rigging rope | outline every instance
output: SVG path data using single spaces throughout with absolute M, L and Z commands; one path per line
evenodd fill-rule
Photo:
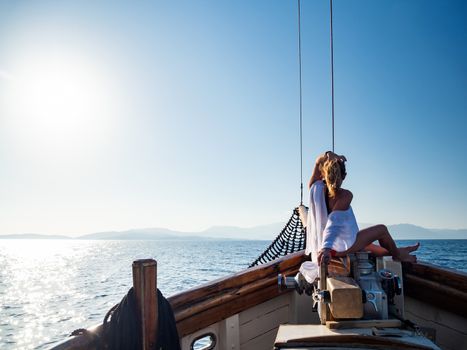
M 302 66 L 301 41 L 301 0 L 298 0 L 298 51 L 299 73 L 299 117 L 300 139 L 300 171 L 301 181 L 300 185 L 301 195 L 301 199 L 300 203 L 303 204 L 303 159 L 302 126 Z
M 334 69 L 333 48 L 333 11 L 332 0 L 330 0 L 330 39 L 331 61 L 331 81 L 332 111 L 332 149 L 333 153 L 335 151 L 334 124 Z
M 289 221 L 284 228 L 269 246 L 249 267 L 251 267 L 271 261 L 285 255 L 304 249 L 306 240 L 306 231 L 299 217 L 299 213 L 298 208 L 295 208 Z M 300 20 L 301 14 L 301 2 L 298 0 L 298 50 L 299 72 L 299 97 L 300 103 L 299 107 L 300 127 L 300 161 L 301 183 L 301 205 L 303 205 L 303 165 L 302 122 L 302 74 L 301 51 L 301 24 Z M 332 0 L 330 0 L 330 41 L 331 75 L 331 95 L 332 99 L 331 103 L 332 125 L 332 150 L 335 151 L 335 129 L 334 106 L 334 66 L 333 43 L 333 7 Z
M 248 266 L 251 267 L 271 261 L 285 255 L 304 249 L 305 245 L 306 237 L 305 229 L 302 225 L 299 215 L 298 208 L 295 208 L 287 224 L 275 239 L 269 246 L 254 262 Z M 298 20 L 298 51 L 299 85 L 299 120 L 300 142 L 300 205 L 303 205 L 303 167 L 302 116 L 303 112 L 302 103 L 302 62 L 301 39 L 301 0 L 297 0 Z

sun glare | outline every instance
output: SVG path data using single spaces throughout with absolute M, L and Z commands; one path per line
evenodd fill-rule
M 93 62 L 77 57 L 51 55 L 50 57 L 33 58 L 19 63 L 14 71 L 8 88 L 7 111 L 8 127 L 20 138 L 33 145 L 57 147 L 70 145 L 85 141 L 90 142 L 99 138 L 105 130 L 111 113 L 110 87 L 105 78 Z

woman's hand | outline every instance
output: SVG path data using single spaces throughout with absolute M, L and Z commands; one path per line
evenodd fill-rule
M 327 264 L 330 262 L 331 256 L 331 249 L 327 248 L 322 248 L 318 254 L 318 265 L 321 265 L 321 263 Z
M 331 151 L 327 151 L 325 154 L 325 159 L 328 160 L 334 160 L 343 161 L 347 161 L 346 157 L 343 155 L 339 155 Z

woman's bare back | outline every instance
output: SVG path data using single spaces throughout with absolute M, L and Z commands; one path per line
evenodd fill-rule
M 326 200 L 328 207 L 328 212 L 329 214 L 334 211 L 337 210 L 348 210 L 352 201 L 353 197 L 353 194 L 348 190 L 341 188 L 335 193 L 337 194 L 333 197 L 330 197 L 328 191 L 326 191 L 325 196 L 327 197 Z

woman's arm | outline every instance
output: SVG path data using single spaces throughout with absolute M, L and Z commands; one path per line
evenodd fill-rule
M 328 152 L 325 153 L 317 157 L 315 163 L 310 180 L 309 181 L 308 188 L 312 188 L 311 187 L 316 181 L 324 179 L 323 178 L 323 177 L 320 169 L 322 164 L 327 160 L 327 154 Z

